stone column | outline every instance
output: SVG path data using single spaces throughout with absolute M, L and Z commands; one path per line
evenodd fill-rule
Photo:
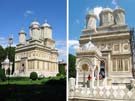
M 97 87 L 99 87 L 99 73 L 100 71 L 98 67 L 98 71 L 97 74 L 98 72 L 97 77 Z
M 84 71 L 83 76 L 83 87 L 85 87 L 85 73 L 86 71 L 84 69 L 83 73 Z
M 77 66 L 76 71 L 76 86 L 78 89 L 78 76 L 79 68 Z
M 94 85 L 94 70 L 96 69 L 92 69 L 92 79 L 91 86 L 93 89 Z

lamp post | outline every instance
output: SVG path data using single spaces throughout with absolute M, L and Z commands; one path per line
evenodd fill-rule
M 9 55 L 11 55 L 11 51 L 10 53 L 11 49 L 11 45 L 13 44 L 13 34 L 11 36 L 10 35 L 8 40 L 9 48 Z M 9 69 L 8 79 L 8 83 L 9 85 L 9 80 L 10 72 L 13 72 L 11 71 L 10 70 L 10 65 L 11 57 L 9 60 L 9 67 L 8 71 Z

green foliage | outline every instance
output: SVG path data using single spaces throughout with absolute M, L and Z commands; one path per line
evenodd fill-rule
M 22 81 L 20 80 L 25 81 L 25 80 L 28 81 L 29 79 L 29 77 L 10 77 L 10 81 L 12 82 L 13 81 Z
M 63 64 L 59 64 L 59 73 L 63 75 L 66 75 L 65 68 Z
M 7 54 L 9 59 L 12 63 L 13 62 L 12 68 L 13 66 L 13 71 L 11 71 L 13 75 L 14 70 L 14 66 L 15 56 L 15 47 L 7 47 L 4 49 L 0 44 L 0 68 L 1 66 L 1 62 L 3 62 L 6 58 Z
M 13 61 L 13 66 L 12 64 L 13 70 L 11 71 L 12 75 L 14 71 L 14 67 L 15 55 L 15 47 L 6 47 L 5 50 L 6 56 L 7 54 L 9 59 L 12 63 Z
M 57 73 L 56 77 L 57 75 L 57 77 L 61 75 L 60 73 Z
M 0 80 L 5 81 L 6 79 L 5 70 L 0 68 Z
M 31 72 L 30 75 L 30 79 L 35 80 L 38 78 L 38 74 L 35 72 Z
M 9 86 L 5 80 L 6 83 L 2 85 L 1 84 L 2 83 L 4 82 L 0 82 L 0 95 L 1 94 L 0 98 L 5 98 L 0 100 L 3 101 L 12 101 L 16 100 L 23 101 L 27 100 L 32 101 L 32 100 L 35 101 L 46 101 L 47 98 L 47 101 L 55 101 L 53 100 L 60 101 L 66 101 L 66 78 L 56 77 L 50 77 L 50 79 L 46 78 L 44 78 L 40 80 L 36 80 L 31 82 L 32 81 L 28 78 L 24 77 L 10 77 L 9 82 L 10 85 Z
M 10 75 L 10 69 L 8 68 L 6 72 L 7 75 Z
M 1 66 L 1 62 L 3 62 L 6 57 L 6 53 L 3 47 L 0 45 L 0 68 Z
M 74 77 L 75 79 L 76 75 L 76 68 L 75 70 L 76 57 L 74 55 L 70 54 L 69 55 L 69 60 L 68 58 L 69 68 L 68 66 L 69 70 L 69 78 L 72 77 Z

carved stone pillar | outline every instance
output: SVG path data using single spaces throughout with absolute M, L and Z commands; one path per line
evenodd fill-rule
M 76 86 L 78 89 L 78 76 L 79 68 L 77 66 L 76 71 Z

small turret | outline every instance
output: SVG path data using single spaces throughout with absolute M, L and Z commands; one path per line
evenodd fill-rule
M 93 13 L 95 12 L 89 12 L 86 17 L 86 28 L 89 29 L 96 29 L 96 24 L 97 16 Z
M 19 33 L 19 43 L 21 44 L 25 44 L 26 40 L 26 32 L 22 29 Z
M 100 26 L 104 26 L 113 25 L 114 23 L 114 18 L 112 9 L 108 8 L 105 8 L 101 11 L 100 16 Z
M 39 40 L 41 35 L 40 32 L 40 26 L 39 22 L 35 21 L 33 21 L 30 26 L 30 37 L 33 39 Z
M 51 25 L 48 24 L 46 20 L 45 23 L 41 26 L 42 30 L 41 33 L 42 33 L 41 37 L 45 39 L 46 38 L 52 39 L 52 29 Z
M 118 25 L 125 25 L 125 11 L 121 8 L 116 8 L 113 13 L 114 14 L 115 24 Z

